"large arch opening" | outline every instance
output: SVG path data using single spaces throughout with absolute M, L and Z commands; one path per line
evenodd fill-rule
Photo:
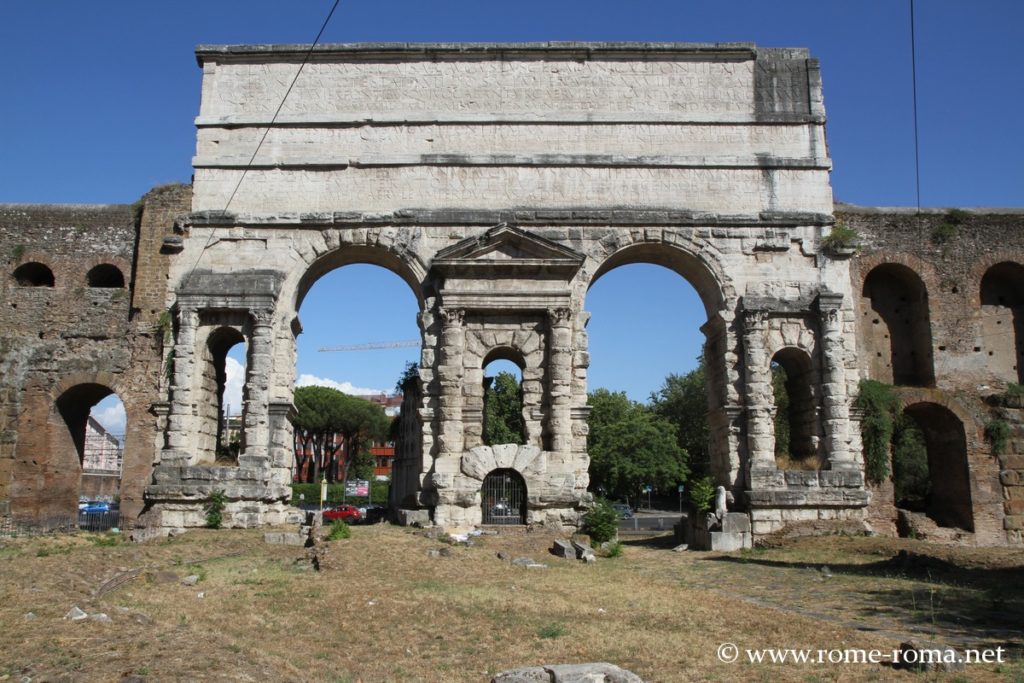
M 333 502 L 342 500 L 342 483 L 356 481 L 381 482 L 366 490 L 373 502 L 381 504 L 390 493 L 382 489 L 397 469 L 407 473 L 401 486 L 415 490 L 422 467 L 421 428 L 409 425 L 408 415 L 400 428 L 392 428 L 403 408 L 403 394 L 410 381 L 418 388 L 422 337 L 419 315 L 422 309 L 421 285 L 414 270 L 389 252 L 380 249 L 353 247 L 333 252 L 316 261 L 302 277 L 295 297 L 299 318 L 294 322 L 296 387 L 326 387 L 345 394 L 333 418 L 316 427 L 299 414 L 295 423 L 293 482 L 304 485 L 323 477 L 340 485 L 330 493 Z M 418 407 L 407 406 L 415 413 L 411 418 L 419 423 Z M 407 498 L 411 491 L 402 491 L 397 499 Z
M 67 387 L 54 402 L 52 415 L 42 456 L 46 457 L 46 484 L 39 494 L 42 499 L 38 502 L 51 513 L 76 519 L 81 526 L 95 530 L 116 526 L 124 448 L 125 414 L 123 403 L 109 386 L 91 381 Z
M 775 456 L 778 469 L 813 470 L 821 469 L 823 464 L 820 449 L 820 433 L 817 401 L 814 391 L 819 383 L 809 355 L 801 349 L 789 347 L 776 352 L 771 361 L 772 383 L 775 411 L 774 427 L 775 431 Z
M 870 378 L 887 383 L 905 386 L 932 386 L 934 382 L 932 343 L 927 291 L 921 278 L 908 267 L 898 264 L 882 264 L 872 269 L 865 278 L 862 293 L 862 310 L 865 350 L 868 356 L 868 369 Z
M 956 414 L 943 406 L 933 403 L 922 402 L 906 406 L 904 410 L 904 419 L 912 420 L 917 431 L 923 439 L 926 455 L 928 484 L 926 488 L 915 486 L 921 501 L 924 513 L 939 526 L 957 528 L 973 532 L 974 528 L 969 466 L 967 458 L 966 436 L 963 424 Z M 920 465 L 915 465 L 908 455 L 906 464 L 901 464 L 903 482 L 898 482 L 901 490 L 910 491 L 911 482 L 906 477 L 911 474 L 910 466 L 917 471 L 916 477 L 921 478 Z M 896 446 L 910 449 L 914 446 L 908 440 L 902 443 L 898 435 Z
M 980 299 L 982 315 L 982 349 L 987 353 L 986 363 L 989 370 L 1001 379 L 1011 382 L 1024 383 L 1024 265 L 1012 262 L 1005 262 L 994 265 L 985 272 L 980 285 Z
M 523 477 L 513 469 L 497 469 L 488 473 L 484 479 L 481 489 L 482 523 L 486 525 L 525 525 L 526 519 L 527 486 Z
M 679 510 L 679 486 L 708 476 L 731 487 L 727 437 L 729 427 L 724 413 L 727 331 L 716 315 L 723 307 L 723 293 L 717 278 L 703 261 L 680 249 L 662 244 L 645 244 L 623 249 L 601 264 L 591 282 L 586 301 L 590 316 L 586 331 L 589 346 L 588 393 L 591 411 L 588 444 L 591 460 L 591 491 L 633 503 Z M 643 472 L 635 480 L 616 475 L 626 470 L 619 463 L 642 463 Z M 714 322 L 701 325 L 710 315 Z
M 101 503 L 97 508 L 102 510 L 103 504 L 114 510 L 119 504 L 126 428 L 126 416 L 123 402 L 115 393 L 111 393 L 91 408 L 87 421 L 82 460 L 82 477 L 79 495 L 80 502 L 88 501 Z

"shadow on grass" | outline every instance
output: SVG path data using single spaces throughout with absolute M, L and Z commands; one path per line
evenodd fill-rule
M 644 547 L 654 549 L 672 549 L 679 545 L 673 534 L 669 533 L 664 535 L 656 536 L 644 536 L 635 538 L 631 538 L 627 536 L 620 536 L 619 540 L 624 546 L 631 547 Z
M 966 641 L 976 640 L 1002 645 L 1019 656 L 1024 650 L 1024 574 L 1022 567 L 1002 568 L 967 567 L 925 554 L 902 551 L 886 560 L 863 564 L 836 564 L 828 562 L 799 562 L 759 557 L 756 551 L 737 556 L 709 556 L 704 561 L 762 566 L 804 573 L 813 569 L 823 574 L 907 582 L 905 587 L 880 587 L 866 582 L 863 590 L 848 594 L 847 614 L 857 613 L 863 618 L 887 618 L 924 631 L 932 630 Z M 794 581 L 806 580 L 794 576 Z

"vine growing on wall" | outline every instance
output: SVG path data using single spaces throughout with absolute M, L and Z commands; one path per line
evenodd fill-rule
M 869 482 L 877 484 L 882 482 L 889 476 L 890 470 L 889 463 L 890 447 L 900 403 L 891 385 L 873 380 L 862 380 L 859 385 L 858 395 L 854 405 L 863 412 L 861 427 L 864 448 L 865 474 Z

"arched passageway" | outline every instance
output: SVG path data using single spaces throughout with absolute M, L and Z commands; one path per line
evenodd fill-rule
M 615 392 L 623 392 L 631 402 L 645 404 L 657 425 L 666 425 L 679 449 L 682 467 L 677 475 L 670 475 L 680 467 L 667 452 L 662 459 L 647 465 L 664 477 L 646 482 L 667 501 L 677 501 L 679 485 L 708 475 L 731 488 L 740 476 L 737 463 L 728 454 L 739 447 L 728 440 L 735 437 L 724 409 L 726 393 L 726 351 L 735 344 L 720 316 L 723 304 L 722 284 L 707 262 L 684 249 L 671 245 L 642 243 L 617 251 L 600 264 L 589 284 L 586 301 L 588 316 L 586 333 L 590 362 L 587 372 L 588 393 L 601 389 L 612 393 L 600 396 L 600 410 L 593 414 L 603 421 L 608 401 L 616 402 Z M 597 425 L 588 440 L 592 462 L 591 491 L 633 499 L 639 491 L 622 492 L 622 481 L 602 481 L 603 475 L 619 470 L 612 465 L 618 456 L 602 436 L 614 433 Z M 625 421 L 640 419 L 620 400 L 628 414 Z
M 943 406 L 933 403 L 922 402 L 905 406 L 904 418 L 913 420 L 923 436 L 927 455 L 927 476 L 929 485 L 924 507 L 927 516 L 940 526 L 953 527 L 974 532 L 973 511 L 965 431 L 963 424 L 956 414 Z
M 982 279 L 980 289 L 980 298 L 982 319 L 981 332 L 982 349 L 986 354 L 986 364 L 989 371 L 1005 381 L 1024 383 L 1024 265 L 1012 262 L 1002 262 L 988 269 Z
M 862 311 L 865 351 L 868 356 L 869 377 L 886 383 L 907 386 L 932 386 L 934 382 L 932 343 L 927 291 L 920 277 L 909 268 L 899 264 L 882 264 L 872 269 L 865 278 L 862 293 Z

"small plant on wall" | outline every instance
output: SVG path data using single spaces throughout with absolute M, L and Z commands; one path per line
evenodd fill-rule
M 859 233 L 854 229 L 841 222 L 837 222 L 832 228 L 829 234 L 822 239 L 822 245 L 825 250 L 835 253 L 843 253 L 855 251 L 859 244 Z

